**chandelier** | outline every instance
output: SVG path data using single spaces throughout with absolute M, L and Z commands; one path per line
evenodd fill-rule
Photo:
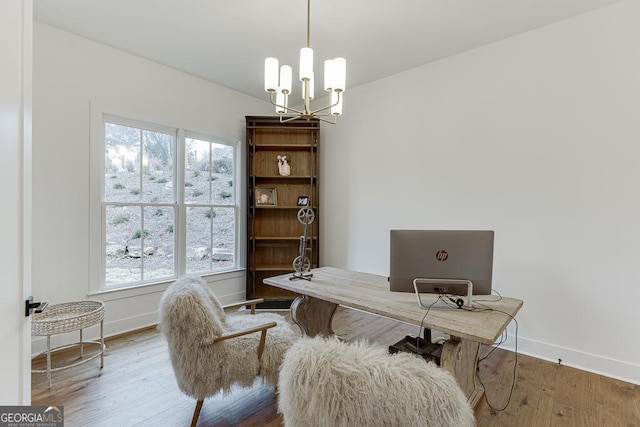
M 265 58 L 264 89 L 269 93 L 270 101 L 275 107 L 276 112 L 280 117 L 280 122 L 285 122 L 299 118 L 310 120 L 316 118 L 328 123 L 335 124 L 338 116 L 342 115 L 342 104 L 344 95 L 346 76 L 346 60 L 340 57 L 324 61 L 324 90 L 330 92 L 329 104 L 316 110 L 311 110 L 310 104 L 314 96 L 313 51 L 310 47 L 310 0 L 307 0 L 307 30 L 306 47 L 301 48 L 300 54 L 299 78 L 301 85 L 303 103 L 301 109 L 289 107 L 289 96 L 292 90 L 292 67 L 288 65 L 279 66 L 278 58 L 271 57 Z

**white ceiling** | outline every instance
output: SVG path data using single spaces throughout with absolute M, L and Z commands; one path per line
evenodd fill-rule
M 263 89 L 263 69 L 265 56 L 274 56 L 293 67 L 297 76 L 299 49 L 306 44 L 306 0 L 34 0 L 34 17 L 38 21 L 172 67 L 253 96 L 266 98 Z M 313 0 L 311 4 L 311 46 L 314 50 L 316 79 L 322 82 L 322 64 L 325 59 L 341 56 L 347 58 L 347 89 L 452 55 L 614 3 L 621 0 L 398 0 L 394 1 L 370 0 Z

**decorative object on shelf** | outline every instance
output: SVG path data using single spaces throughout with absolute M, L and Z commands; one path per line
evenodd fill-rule
M 271 188 L 257 187 L 255 190 L 255 203 L 257 206 L 261 206 L 265 205 L 270 206 L 277 206 L 277 191 L 275 188 Z
M 277 157 L 278 165 L 278 169 L 279 175 L 284 176 L 289 176 L 290 174 L 290 169 L 289 160 L 291 156 L 283 155 L 278 155 Z
M 297 216 L 299 221 L 300 222 L 305 225 L 305 227 L 313 222 L 315 218 L 315 214 L 312 208 L 308 207 L 304 207 L 298 210 Z M 306 236 L 306 231 L 305 234 Z
M 299 79 L 302 83 L 302 98 L 304 102 L 302 109 L 290 108 L 288 99 L 292 89 L 292 68 L 288 65 L 282 65 L 279 69 L 279 60 L 273 57 L 265 58 L 265 91 L 269 93 L 270 101 L 275 107 L 282 123 L 300 118 L 305 119 L 318 119 L 328 123 L 335 124 L 338 116 L 342 114 L 342 105 L 346 83 L 346 60 L 340 57 L 324 61 L 324 90 L 330 93 L 330 100 L 328 105 L 312 111 L 309 103 L 314 97 L 313 51 L 310 47 L 310 0 L 307 0 L 307 23 L 306 46 L 300 50 L 300 58 Z M 330 116 L 331 120 L 323 118 Z
M 315 220 L 315 214 L 312 208 L 306 206 L 299 208 L 297 215 L 298 221 L 304 224 L 304 233 L 300 238 L 299 254 L 293 261 L 293 266 L 294 272 L 290 279 L 290 280 L 299 279 L 304 279 L 309 281 L 313 275 L 310 271 L 311 267 L 311 262 L 307 256 L 308 226 Z
M 297 205 L 298 206 L 300 207 L 309 205 L 309 197 L 307 196 L 298 196 Z

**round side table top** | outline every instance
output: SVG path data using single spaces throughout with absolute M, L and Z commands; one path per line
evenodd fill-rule
M 104 302 L 87 300 L 83 301 L 70 302 L 50 305 L 44 312 L 33 314 L 31 332 L 33 336 L 46 336 L 79 330 L 96 324 L 104 319 Z

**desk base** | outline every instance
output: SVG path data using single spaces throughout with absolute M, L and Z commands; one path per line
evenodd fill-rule
M 472 407 L 476 406 L 484 394 L 484 388 L 476 381 L 476 373 L 480 344 L 473 341 L 452 336 L 443 345 L 441 356 L 441 367 L 448 370 L 455 378 Z M 314 337 L 318 335 L 331 336 L 335 334 L 331 326 L 333 316 L 339 304 L 337 304 L 309 296 L 300 296 L 294 300 L 291 306 L 291 315 L 293 322 L 297 324 L 307 336 Z
M 307 296 L 300 296 L 295 299 L 291 306 L 291 314 L 293 322 L 297 324 L 307 336 L 313 337 L 317 335 L 330 336 L 335 335 L 331 325 L 332 319 L 338 305 L 327 301 Z
M 480 345 L 479 343 L 453 336 L 450 336 L 449 340 L 444 343 L 441 355 L 441 367 L 445 368 L 454 376 L 462 390 L 465 394 L 472 408 L 476 406 L 484 394 L 484 389 L 477 380 L 476 375 Z

